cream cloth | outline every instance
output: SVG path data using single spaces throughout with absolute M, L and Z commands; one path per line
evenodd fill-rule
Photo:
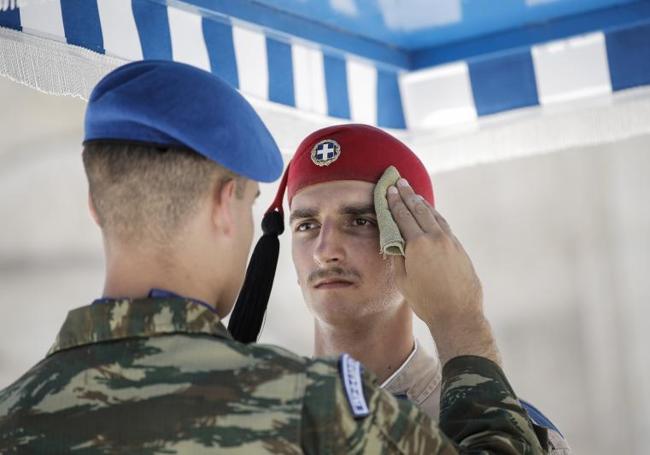
M 394 166 L 389 166 L 377 183 L 374 190 L 374 199 L 375 209 L 380 237 L 380 253 L 387 255 L 400 255 L 404 256 L 404 249 L 405 243 L 397 225 L 394 220 L 390 211 L 386 195 L 388 187 L 395 185 L 400 176 L 400 174 Z

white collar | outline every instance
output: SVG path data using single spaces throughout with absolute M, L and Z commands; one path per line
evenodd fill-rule
M 441 366 L 438 356 L 432 356 L 421 347 L 419 347 L 419 343 L 416 341 L 412 352 L 390 377 L 381 384 L 381 387 L 395 395 L 406 395 L 409 399 L 417 404 L 421 403 L 429 397 L 433 391 L 439 388 L 441 383 Z
M 388 384 L 389 384 L 398 376 L 405 370 L 410 361 L 414 358 L 415 355 L 418 350 L 418 342 L 416 338 L 414 341 L 414 347 L 410 354 L 400 366 L 379 386 L 382 388 L 386 388 Z

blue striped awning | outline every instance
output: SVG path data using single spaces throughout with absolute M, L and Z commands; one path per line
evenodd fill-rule
M 512 40 L 519 45 L 501 48 L 487 47 L 486 53 L 476 53 L 475 48 L 454 55 L 467 57 L 456 60 L 446 59 L 443 48 L 436 54 L 415 53 L 393 48 L 374 49 L 372 43 L 342 44 L 331 34 L 323 37 L 318 32 L 290 34 L 279 19 L 277 28 L 269 27 L 268 20 L 251 14 L 234 16 L 224 7 L 213 9 L 202 7 L 198 1 L 168 2 L 161 0 L 53 0 L 0 13 L 1 29 L 84 49 L 117 62 L 139 59 L 171 59 L 189 63 L 217 74 L 249 96 L 296 109 L 302 113 L 371 124 L 394 129 L 427 129 L 470 120 L 500 112 L 534 106 L 560 103 L 580 98 L 598 96 L 650 83 L 650 1 L 634 10 L 635 16 L 614 26 L 568 36 L 548 34 L 542 43 Z M 226 2 L 214 2 L 218 7 Z

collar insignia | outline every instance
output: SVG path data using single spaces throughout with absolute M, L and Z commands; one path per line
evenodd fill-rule
M 364 391 L 364 386 L 362 376 L 362 368 L 361 364 L 349 355 L 345 353 L 340 356 L 339 363 L 339 370 L 344 387 L 346 397 L 354 418 L 358 419 L 366 417 L 370 414 L 368 404 L 365 398 Z

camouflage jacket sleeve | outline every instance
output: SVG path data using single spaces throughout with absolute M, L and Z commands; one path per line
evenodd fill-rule
M 534 454 L 543 453 L 531 425 L 500 368 L 489 360 L 465 355 L 448 362 L 443 371 L 442 413 L 439 427 L 424 413 L 407 400 L 400 400 L 378 387 L 372 375 L 364 373 L 364 391 L 370 412 L 367 417 L 354 419 L 335 362 L 315 358 L 308 369 L 302 419 L 301 442 L 305 453 L 335 454 L 339 453 L 444 454 L 467 453 Z

